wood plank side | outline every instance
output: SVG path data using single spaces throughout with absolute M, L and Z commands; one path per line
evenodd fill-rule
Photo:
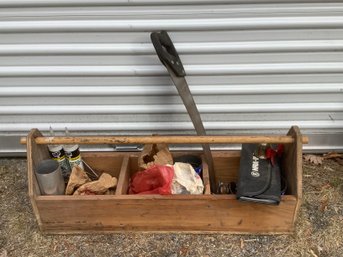
M 36 199 L 38 195 L 41 195 L 38 183 L 34 172 L 39 162 L 45 159 L 50 159 L 48 149 L 46 145 L 37 145 L 35 141 L 35 137 L 41 137 L 42 135 L 38 129 L 32 129 L 27 137 L 27 161 L 28 183 L 28 192 L 32 207 L 40 229 L 42 230 L 42 223 L 39 210 L 36 203 Z
M 128 235 L 136 234 L 140 234 L 138 235 L 145 234 L 155 233 L 162 234 L 170 234 L 170 233 L 183 235 L 182 234 L 208 235 L 218 234 L 223 235 L 221 234 L 228 235 L 226 234 L 233 235 L 251 235 L 251 232 L 229 231 L 190 231 L 162 230 L 158 230 L 141 231 L 129 230 L 125 231 L 121 230 L 101 230 L 103 231 L 95 230 L 89 230 L 85 231 L 79 230 L 70 230 L 66 231 L 62 230 L 57 230 L 55 229 L 51 230 L 47 228 L 41 233 L 48 235 L 79 235 L 90 234 L 94 235 L 99 234 L 99 235 L 108 234 L 130 234 Z M 291 235 L 294 233 L 294 229 L 289 231 L 285 231 L 263 232 L 256 232 L 252 235 Z
M 296 200 L 283 200 L 279 206 L 262 205 L 251 203 L 246 203 L 240 202 L 234 199 L 197 199 L 193 200 L 177 199 L 147 199 L 143 201 L 135 199 L 106 199 L 94 201 L 90 200 L 75 201 L 70 199 L 50 201 L 40 200 L 36 201 L 41 212 L 45 232 L 78 231 L 86 232 L 97 231 L 180 231 L 186 232 L 191 231 L 202 232 L 251 233 L 288 233 L 294 230 L 292 217 L 296 204 Z
M 196 199 L 205 200 L 233 200 L 237 197 L 233 194 L 218 194 L 204 195 L 206 194 L 200 195 L 187 195 L 183 194 L 177 195 L 142 195 L 138 194 L 132 195 L 125 195 L 89 195 L 85 196 L 77 195 L 68 196 L 64 195 L 47 195 L 37 196 L 37 200 L 44 202 L 53 201 L 60 201 L 67 200 L 76 202 L 85 200 L 89 201 L 118 200 L 137 200 L 142 201 L 147 199 L 148 200 L 198 200 Z M 298 199 L 292 195 L 283 195 L 281 197 L 282 201 L 295 201 Z
M 224 183 L 237 182 L 238 178 L 238 174 L 240 162 L 240 152 L 235 152 L 225 155 L 219 155 L 214 157 L 215 159 L 216 182 L 216 185 L 218 185 L 219 181 Z
M 300 130 L 297 126 L 292 126 L 287 135 L 294 137 L 294 143 L 292 144 L 291 159 L 291 165 L 293 173 L 291 173 L 293 177 L 294 180 L 292 182 L 293 185 L 295 190 L 295 194 L 297 198 L 297 202 L 295 210 L 294 209 L 293 222 L 295 223 L 302 201 L 302 179 L 303 175 L 302 164 L 302 142 L 301 140 L 302 136 Z
M 101 157 L 109 158 L 111 157 L 116 158 L 120 157 L 122 158 L 126 156 L 134 154 L 134 152 L 120 152 L 116 151 L 110 152 L 94 152 L 90 151 L 92 152 L 82 152 L 82 157 L 87 158 L 103 158 Z
M 282 168 L 284 172 L 286 178 L 287 184 L 287 189 L 286 193 L 292 195 L 297 196 L 297 192 L 296 173 L 296 166 L 294 162 L 295 150 L 295 145 L 293 144 L 287 144 L 285 145 L 284 146 L 284 152 L 282 162 Z
M 289 194 L 296 195 L 300 200 L 302 197 L 302 144 L 300 140 L 299 141 L 299 136 L 301 136 L 300 131 L 298 127 L 293 126 L 289 131 L 287 135 L 292 135 L 295 139 L 295 143 L 285 145 L 285 149 L 283 162 L 283 166 L 288 183 L 288 188 Z
M 127 194 L 129 186 L 130 172 L 130 158 L 128 155 L 123 158 L 123 160 L 122 165 L 120 171 L 117 187 L 116 191 L 116 195 L 123 195 Z
M 117 178 L 119 177 L 120 170 L 122 163 L 123 159 L 125 155 L 103 155 L 93 154 L 95 155 L 81 153 L 82 158 L 96 173 L 100 175 L 105 172 Z

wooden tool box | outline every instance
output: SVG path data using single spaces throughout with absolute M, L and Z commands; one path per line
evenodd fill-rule
M 28 180 L 29 194 L 35 215 L 42 232 L 54 234 L 95 233 L 130 231 L 140 231 L 214 233 L 282 234 L 292 233 L 302 197 L 302 143 L 308 140 L 300 134 L 298 127 L 292 127 L 287 136 L 210 136 L 200 137 L 196 136 L 150 137 L 96 137 L 60 138 L 65 143 L 94 144 L 101 143 L 105 144 L 146 143 L 161 142 L 172 143 L 285 143 L 284 155 L 282 167 L 286 172 L 288 187 L 286 194 L 282 196 L 282 202 L 277 206 L 237 201 L 235 194 L 228 195 L 211 194 L 208 170 L 205 160 L 203 164 L 203 180 L 206 187 L 203 195 L 127 195 L 130 176 L 137 171 L 138 152 L 82 152 L 82 158 L 98 173 L 106 172 L 118 178 L 118 183 L 115 195 L 68 196 L 61 195 L 49 196 L 41 195 L 34 171 L 37 165 L 41 160 L 49 158 L 47 144 L 57 143 L 57 138 L 44 138 L 37 129 L 33 129 L 27 137 Z M 236 181 L 239 167 L 240 151 L 213 151 L 215 177 L 216 181 L 229 182 Z M 201 152 L 191 153 L 201 156 Z M 174 157 L 181 153 L 173 153 Z M 216 193 L 216 188 L 211 190 Z

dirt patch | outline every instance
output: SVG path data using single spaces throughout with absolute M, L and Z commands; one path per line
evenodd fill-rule
M 285 236 L 250 236 L 228 235 L 207 235 L 134 233 L 103 235 L 69 236 L 46 236 L 41 234 L 38 229 L 27 194 L 26 159 L 11 159 L 0 159 L 0 257 L 15 256 L 51 256 L 99 256 L 103 257 L 110 256 L 166 256 L 170 257 L 185 256 L 312 256 L 342 256 L 343 250 L 343 165 L 333 160 L 323 160 L 322 165 L 315 165 L 309 162 L 304 162 L 303 201 L 297 222 L 295 235 Z

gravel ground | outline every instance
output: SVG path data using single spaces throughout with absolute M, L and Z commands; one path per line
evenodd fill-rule
M 323 164 L 318 166 L 304 161 L 304 198 L 297 222 L 297 227 L 294 235 L 282 236 L 251 236 L 229 235 L 207 235 L 135 233 L 76 236 L 46 236 L 41 234 L 38 229 L 27 194 L 26 159 L 10 159 L 0 159 L 0 257 L 17 256 L 74 256 L 99 256 L 103 257 L 110 256 L 165 256 L 169 257 L 186 256 L 299 256 L 343 256 L 343 165 L 333 160 L 324 160 Z

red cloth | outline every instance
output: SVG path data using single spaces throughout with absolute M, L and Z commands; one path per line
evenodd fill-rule
M 270 147 L 269 146 L 266 150 L 266 158 L 271 160 L 272 165 L 274 166 L 275 162 L 275 158 L 276 156 L 281 157 L 282 154 L 284 149 L 283 150 L 283 146 L 282 144 L 278 144 L 277 148 L 276 150 Z
M 174 176 L 174 170 L 173 166 L 156 165 L 143 171 L 136 172 L 131 178 L 131 181 L 129 190 L 129 194 L 156 194 L 167 195 L 171 194 L 171 186 L 172 180 Z

